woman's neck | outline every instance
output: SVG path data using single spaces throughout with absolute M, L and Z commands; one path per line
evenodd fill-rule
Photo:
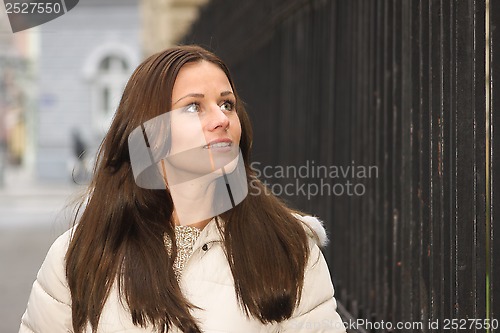
M 212 217 L 195 223 L 189 224 L 190 227 L 193 227 L 203 230 L 206 225 L 214 218 Z M 176 210 L 174 209 L 172 216 L 173 216 L 173 221 L 175 226 L 179 226 L 181 225 L 178 218 Z
M 187 225 L 202 229 L 207 225 L 216 214 L 214 211 L 215 182 L 202 181 L 198 179 L 169 187 L 172 197 L 174 205 L 174 223 L 177 225 Z

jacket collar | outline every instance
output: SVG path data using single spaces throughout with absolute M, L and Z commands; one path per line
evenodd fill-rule
M 322 221 L 316 217 L 310 216 L 303 216 L 296 213 L 291 214 L 305 224 L 304 228 L 309 237 L 313 239 L 319 247 L 323 247 L 327 245 L 329 241 L 327 233 Z M 220 232 L 216 222 L 215 216 L 203 229 L 194 246 L 196 248 L 205 244 L 217 242 L 222 242 L 222 236 Z M 218 218 L 222 227 L 224 222 L 219 216 Z
M 200 247 L 202 247 L 206 244 L 209 246 L 216 242 L 222 242 L 222 236 L 217 226 L 216 217 L 209 221 L 209 222 L 203 229 L 200 234 L 193 247 L 193 252 Z M 217 217 L 221 222 L 222 223 L 221 217 Z
M 304 223 L 306 232 L 313 240 L 315 240 L 316 244 L 321 247 L 325 247 L 329 243 L 329 239 L 326 230 L 322 221 L 316 217 L 312 216 L 303 216 L 294 212 L 292 215 Z

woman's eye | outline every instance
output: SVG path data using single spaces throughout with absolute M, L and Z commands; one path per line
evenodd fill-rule
M 200 111 L 200 105 L 196 103 L 193 103 L 189 105 L 185 108 L 186 113 L 187 112 L 192 113 L 196 113 Z
M 234 107 L 234 102 L 230 101 L 226 101 L 221 105 L 221 109 L 225 111 L 233 111 Z

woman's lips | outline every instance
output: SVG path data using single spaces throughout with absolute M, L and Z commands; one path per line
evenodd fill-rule
M 218 139 L 212 141 L 204 146 L 203 145 L 203 149 L 209 149 L 219 151 L 227 151 L 231 150 L 232 142 L 230 139 Z

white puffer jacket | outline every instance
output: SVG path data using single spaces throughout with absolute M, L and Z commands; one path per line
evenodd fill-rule
M 232 274 L 222 247 L 221 237 L 213 219 L 202 231 L 194 246 L 193 253 L 183 271 L 181 281 L 181 288 L 189 301 L 204 310 L 193 310 L 194 317 L 199 319 L 203 331 L 208 333 L 225 332 L 244 333 L 271 332 L 275 333 L 282 332 L 346 332 L 341 319 L 336 311 L 336 301 L 328 267 L 321 251 L 312 236 L 310 242 L 310 258 L 306 269 L 302 297 L 290 320 L 276 324 L 264 325 L 254 318 L 245 316 L 237 302 Z M 50 249 L 33 285 L 26 311 L 23 316 L 19 332 L 53 333 L 64 332 L 72 332 L 71 298 L 65 274 L 65 266 L 64 259 L 70 239 L 70 229 L 56 240 Z M 119 332 L 137 333 L 154 332 L 153 328 L 143 328 L 134 326 L 126 306 L 126 302 L 120 300 L 115 282 L 100 318 L 98 332 L 106 333 Z M 320 221 L 315 218 L 309 216 L 300 218 L 305 222 L 319 235 L 320 242 L 326 243 L 326 233 Z M 88 325 L 86 332 L 92 332 Z

